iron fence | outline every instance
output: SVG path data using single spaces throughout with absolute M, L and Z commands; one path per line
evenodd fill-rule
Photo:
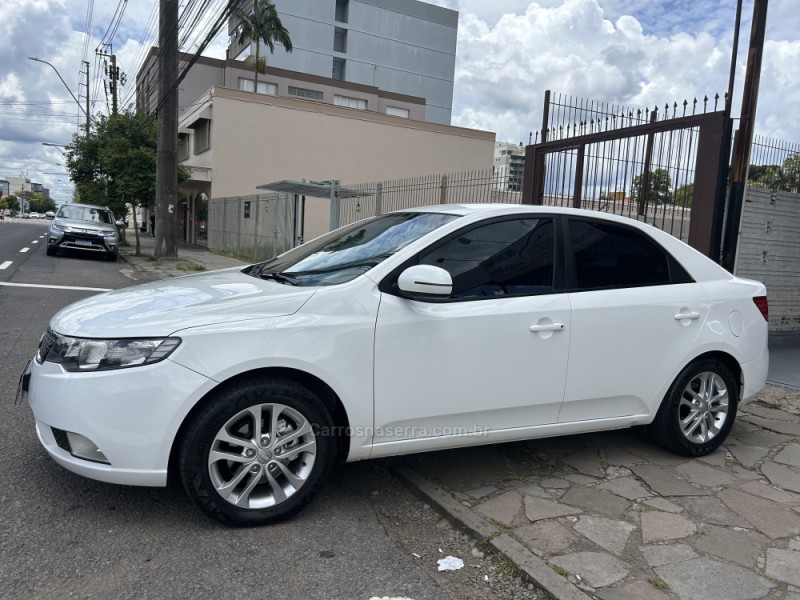
M 293 195 L 277 193 L 259 195 L 213 198 L 209 204 L 209 223 L 208 242 L 209 248 L 259 260 L 270 258 L 290 249 L 297 243 L 297 209 Z
M 486 169 L 455 173 L 425 176 L 376 182 L 342 185 L 350 192 L 357 192 L 353 198 L 342 198 L 340 202 L 340 224 L 345 225 L 367 217 L 399 210 L 437 204 L 454 203 L 512 203 L 519 204 L 521 200 L 521 192 L 513 190 L 519 179 L 505 174 L 497 174 L 492 167 Z

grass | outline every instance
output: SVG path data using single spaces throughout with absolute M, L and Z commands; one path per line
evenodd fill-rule
M 176 266 L 177 269 L 185 271 L 205 271 L 206 267 L 202 265 L 191 263 L 181 263 Z
M 657 589 L 665 592 L 668 588 L 667 584 L 661 579 L 657 577 L 650 577 L 648 581 L 649 581 L 652 586 Z
M 571 573 L 565 569 L 559 566 L 552 566 L 553 571 L 562 576 L 562 577 L 569 578 L 571 575 Z

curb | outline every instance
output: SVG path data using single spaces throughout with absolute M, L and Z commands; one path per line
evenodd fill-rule
M 392 467 L 391 471 L 413 489 L 420 497 L 438 508 L 451 523 L 464 529 L 477 540 L 487 540 L 493 549 L 510 560 L 537 586 L 556 600 L 589 600 L 589 596 L 569 581 L 551 569 L 549 565 L 514 539 L 499 530 L 489 521 L 478 515 L 460 503 L 440 487 L 410 468 L 404 467 Z

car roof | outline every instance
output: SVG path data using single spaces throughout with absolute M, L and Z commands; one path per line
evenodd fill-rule
M 626 222 L 635 221 L 636 219 L 599 211 L 566 207 L 539 205 L 503 203 L 478 203 L 462 204 L 454 203 L 452 204 L 438 204 L 398 210 L 397 212 L 412 212 L 443 213 L 461 216 L 485 216 L 516 214 L 524 214 L 534 212 L 541 214 L 562 214 L 595 218 L 605 218 L 617 221 Z
M 88 204 L 78 203 L 74 203 L 66 203 L 61 205 L 60 209 L 65 207 L 69 207 L 73 206 L 89 208 L 93 209 L 110 210 L 107 206 L 103 206 Z

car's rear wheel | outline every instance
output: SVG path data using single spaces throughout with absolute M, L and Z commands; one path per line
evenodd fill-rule
M 704 456 L 716 450 L 724 441 L 732 428 L 737 410 L 739 397 L 737 380 L 730 368 L 724 363 L 716 359 L 702 359 L 689 364 L 676 378 L 665 397 L 655 419 L 650 427 L 650 431 L 657 443 L 672 451 L 685 456 Z
M 298 512 L 313 499 L 333 465 L 335 450 L 335 440 L 331 416 L 315 395 L 303 386 L 285 379 L 254 377 L 223 390 L 211 398 L 193 418 L 183 438 L 179 452 L 179 469 L 182 482 L 189 496 L 206 514 L 225 524 L 246 526 L 265 524 L 288 517 Z

